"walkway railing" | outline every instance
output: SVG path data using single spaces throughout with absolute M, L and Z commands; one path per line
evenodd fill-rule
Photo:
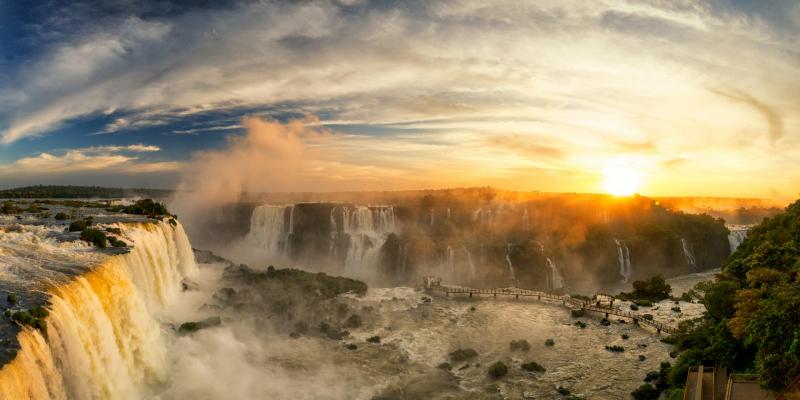
M 599 302 L 594 302 L 577 299 L 567 295 L 562 295 L 546 292 L 515 288 L 477 289 L 473 288 L 441 285 L 431 285 L 430 289 L 434 291 L 440 292 L 447 296 L 451 294 L 463 294 L 473 297 L 473 295 L 512 296 L 516 298 L 525 297 L 529 298 L 534 297 L 538 300 L 546 300 L 557 301 L 574 309 L 578 309 L 605 314 L 606 318 L 610 315 L 631 319 L 635 323 L 651 327 L 659 333 L 664 332 L 672 335 L 678 331 L 675 327 L 650 319 L 645 318 L 643 314 L 620 309 L 619 307 L 613 307 L 613 299 L 608 307 Z M 612 299 L 614 297 L 604 294 L 600 294 Z

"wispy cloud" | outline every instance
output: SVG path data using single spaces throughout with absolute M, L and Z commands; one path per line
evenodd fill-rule
M 241 129 L 244 127 L 240 124 L 231 124 L 233 125 L 217 126 L 213 126 L 197 128 L 174 130 L 170 132 L 164 134 L 173 135 L 197 135 L 204 132 L 223 131 Z
M 180 167 L 180 163 L 171 161 L 142 161 L 130 153 L 144 153 L 161 151 L 158 146 L 139 144 L 120 146 L 114 145 L 89 147 L 65 150 L 57 154 L 44 152 L 34 156 L 23 157 L 10 164 L 0 164 L 0 175 L 32 175 L 53 174 L 57 175 L 93 171 L 112 171 L 130 173 L 140 172 L 175 171 Z

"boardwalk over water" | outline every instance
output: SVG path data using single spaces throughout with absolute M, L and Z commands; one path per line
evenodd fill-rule
M 440 285 L 430 285 L 429 289 L 443 294 L 447 297 L 451 295 L 465 295 L 469 297 L 478 296 L 491 296 L 495 299 L 499 296 L 521 298 L 534 298 L 541 301 L 559 302 L 572 309 L 579 309 L 604 314 L 607 319 L 611 315 L 632 320 L 636 324 L 653 328 L 658 333 L 664 332 L 671 335 L 678 331 L 675 327 L 644 317 L 645 313 L 639 313 L 622 309 L 613 305 L 615 299 L 611 296 L 603 294 L 596 296 L 602 300 L 588 301 L 574 298 L 569 295 L 560 295 L 552 293 L 515 288 L 479 289 L 463 287 Z

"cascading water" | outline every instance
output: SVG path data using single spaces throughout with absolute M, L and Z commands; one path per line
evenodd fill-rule
M 732 225 L 728 226 L 729 232 L 728 238 L 730 249 L 731 255 L 735 252 L 738 247 L 747 237 L 748 229 L 751 227 L 747 225 Z
M 511 277 L 513 283 L 516 284 L 516 276 L 514 267 L 510 257 L 512 244 L 508 243 L 507 244 L 507 250 L 505 255 L 505 259 L 508 267 L 509 273 Z
M 379 261 L 381 248 L 389 233 L 396 231 L 394 208 L 387 206 L 337 206 L 331 208 L 329 216 L 330 224 L 327 256 L 332 265 L 341 265 L 339 243 L 345 240 L 347 248 L 340 250 L 346 252 L 343 256 L 345 273 L 353 276 L 366 277 Z M 264 252 L 269 259 L 291 257 L 293 250 L 302 251 L 298 249 L 290 249 L 291 235 L 298 234 L 296 220 L 297 205 L 286 206 L 264 205 L 256 208 L 251 217 L 251 225 L 247 240 L 255 247 Z M 341 230 L 337 223 L 338 214 L 341 213 Z
M 330 239 L 328 254 L 329 258 L 333 258 L 336 256 L 337 250 L 336 246 L 335 246 L 338 235 L 338 229 L 335 216 L 336 207 L 332 207 L 329 218 L 331 230 L 329 235 Z
M 257 208 L 252 212 L 250 230 L 248 234 L 248 241 L 257 248 L 262 250 L 267 254 L 271 256 L 277 255 L 282 253 L 287 242 L 288 235 L 292 233 L 293 227 L 293 223 L 294 207 L 268 205 L 264 205 Z M 287 227 L 286 218 L 287 209 L 291 209 L 288 226 Z
M 453 249 L 449 244 L 445 250 L 445 271 L 453 276 L 456 276 L 455 263 L 455 254 Z
M 359 277 L 366 277 L 376 274 L 375 268 L 380 258 L 380 249 L 387 238 L 388 234 L 396 230 L 394 211 L 393 207 L 377 207 L 358 206 L 354 207 L 343 207 L 343 232 L 349 236 L 349 245 L 346 256 L 344 270 L 347 275 Z
M 693 269 L 696 267 L 696 261 L 694 256 L 691 250 L 690 246 L 688 242 L 685 238 L 681 238 L 682 249 L 687 262 L 688 266 Z
M 171 303 L 181 290 L 183 279 L 197 273 L 191 247 L 182 227 L 161 223 L 124 225 L 124 237 L 134 245 L 129 253 L 108 258 L 98 266 L 66 283 L 55 285 L 49 290 L 50 314 L 46 321 L 46 337 L 38 330 L 26 328 L 17 336 L 21 347 L 15 359 L 0 370 L 0 399 L 58 400 L 77 399 L 134 399 L 143 397 L 140 391 L 143 385 L 164 380 L 166 372 L 165 348 L 157 318 Z
M 630 254 L 627 246 L 625 242 L 614 238 L 614 240 L 617 246 L 618 253 L 619 273 L 623 278 L 624 282 L 629 282 L 631 277 L 631 267 Z
M 476 269 L 474 264 L 472 258 L 471 254 L 466 245 L 462 245 L 463 250 L 466 256 L 466 257 L 470 271 L 470 275 L 473 280 L 476 278 Z
M 548 266 L 550 270 L 550 286 L 551 290 L 560 289 L 564 287 L 564 280 L 560 272 L 553 261 L 548 256 L 546 259 Z

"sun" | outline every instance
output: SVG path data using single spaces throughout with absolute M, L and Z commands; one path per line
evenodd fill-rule
M 642 182 L 642 177 L 640 173 L 632 169 L 616 165 L 612 165 L 605 168 L 603 172 L 603 187 L 605 192 L 617 196 L 631 196 L 638 190 Z

